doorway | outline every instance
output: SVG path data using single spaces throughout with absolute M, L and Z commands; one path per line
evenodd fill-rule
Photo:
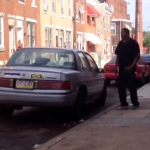
M 12 55 L 15 47 L 15 39 L 14 36 L 15 38 L 14 33 L 14 27 L 13 26 L 9 26 L 9 59 Z

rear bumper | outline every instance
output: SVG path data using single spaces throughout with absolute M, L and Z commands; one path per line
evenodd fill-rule
M 75 100 L 77 96 L 77 92 L 70 93 L 66 94 L 43 94 L 33 93 L 35 94 L 27 93 L 21 93 L 14 92 L 0 91 L 0 104 L 20 105 L 23 106 L 41 106 L 58 107 L 70 107 L 74 105 Z
M 104 73 L 104 77 L 107 79 L 116 80 L 118 79 L 119 74 L 111 73 Z M 142 78 L 142 74 L 140 74 L 136 73 L 136 78 L 137 80 Z

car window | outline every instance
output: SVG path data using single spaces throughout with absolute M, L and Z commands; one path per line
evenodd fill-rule
M 93 59 L 90 55 L 86 54 L 84 55 L 86 56 L 92 70 L 97 68 L 97 66 Z
M 78 53 L 79 57 L 81 61 L 81 65 L 82 69 L 86 71 L 90 71 L 90 68 L 87 61 L 85 55 L 84 57 L 83 53 Z
M 51 49 L 45 48 L 38 49 L 34 48 L 30 49 L 29 48 L 27 49 L 25 48 L 17 52 L 12 56 L 7 65 L 10 66 L 27 66 L 46 67 L 59 68 L 72 69 L 76 69 L 76 64 L 74 52 L 67 50 Z

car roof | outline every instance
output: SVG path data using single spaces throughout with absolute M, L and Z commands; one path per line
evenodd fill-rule
M 63 50 L 66 50 L 74 52 L 74 53 L 79 52 L 86 52 L 81 50 L 69 48 L 65 48 L 51 47 L 28 47 L 26 48 L 22 48 L 19 50 L 24 50 L 24 49 L 28 50 L 29 48 L 29 50 L 34 49 L 47 49 L 51 50 L 49 49 L 56 50 L 61 50 L 59 51 Z

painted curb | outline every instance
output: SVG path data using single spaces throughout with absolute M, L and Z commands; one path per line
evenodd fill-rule
M 115 108 L 119 103 L 119 102 L 115 104 L 99 113 L 94 116 L 88 120 L 87 120 L 81 124 L 78 125 L 67 131 L 63 133 L 58 136 L 57 136 L 52 139 L 48 141 L 38 148 L 35 150 L 47 150 L 53 146 L 61 141 L 66 139 L 68 137 L 76 133 L 77 131 L 78 133 L 80 129 L 81 131 L 83 127 L 87 125 L 85 124 L 87 124 L 93 120 L 95 120 L 95 119 L 104 115 L 110 111 L 111 110 Z M 150 83 L 145 85 L 144 86 L 137 90 L 137 92 L 139 92 L 146 88 L 146 87 L 150 85 Z M 129 97 L 131 96 L 127 96 L 127 99 L 131 98 Z

